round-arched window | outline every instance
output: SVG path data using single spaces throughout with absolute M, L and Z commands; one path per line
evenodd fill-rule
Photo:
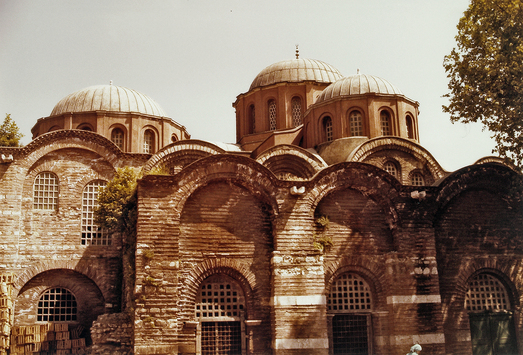
M 392 133 L 392 129 L 390 115 L 388 111 L 384 110 L 383 109 L 380 113 L 380 117 L 381 135 L 385 136 L 387 135 L 391 135 Z
M 384 170 L 397 179 L 399 179 L 399 170 L 396 165 L 396 164 L 390 161 L 387 161 L 384 165 Z
M 116 128 L 112 130 L 111 135 L 111 141 L 121 150 L 125 149 L 124 148 L 124 136 L 123 132 L 120 128 Z
M 356 110 L 350 112 L 349 116 L 350 136 L 363 136 L 363 128 L 362 115 L 360 111 Z

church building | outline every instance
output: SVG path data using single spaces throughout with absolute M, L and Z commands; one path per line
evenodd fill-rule
M 91 86 L 63 97 L 48 116 L 37 120 L 32 130 L 33 140 L 23 148 L 0 148 L 0 354 L 144 354 L 404 355 L 413 344 L 419 343 L 427 355 L 523 355 L 523 206 L 516 184 L 522 176 L 497 157 L 487 157 L 453 172 L 445 171 L 419 141 L 419 104 L 387 80 L 364 73 L 347 76 L 323 61 L 297 57 L 265 67 L 235 100 L 236 143 L 214 143 L 193 139 L 182 124 L 169 117 L 153 99 L 133 89 L 112 85 Z M 134 235 L 98 227 L 93 216 L 99 193 L 122 167 L 142 173 L 137 185 L 137 220 Z

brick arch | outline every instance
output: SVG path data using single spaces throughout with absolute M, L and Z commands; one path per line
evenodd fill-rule
M 278 145 L 266 150 L 256 157 L 256 161 L 262 165 L 272 170 L 271 167 L 277 169 L 277 164 L 275 164 L 275 160 L 283 160 L 282 163 L 290 159 L 295 162 L 296 168 L 300 173 L 299 177 L 310 178 L 317 173 L 328 166 L 323 159 L 302 148 L 291 145 Z
M 86 149 L 96 153 L 108 161 L 112 165 L 116 167 L 120 165 L 124 155 L 114 143 L 102 136 L 94 132 L 81 130 L 59 130 L 40 135 L 20 150 L 20 153 L 17 158 L 22 161 L 24 167 L 28 168 L 41 158 L 50 152 L 61 149 L 70 148 Z
M 206 259 L 191 269 L 183 284 L 181 299 L 190 300 L 184 304 L 184 308 L 181 312 L 186 318 L 191 319 L 191 314 L 194 310 L 194 303 L 200 286 L 205 279 L 216 274 L 224 274 L 236 280 L 241 286 L 244 292 L 248 310 L 247 318 L 252 315 L 255 304 L 255 300 L 257 297 L 259 286 L 256 281 L 256 276 L 250 269 L 250 265 L 246 264 L 234 259 L 218 258 L 214 259 Z
M 198 140 L 183 140 L 172 143 L 161 149 L 150 158 L 144 167 L 144 172 L 148 172 L 152 169 L 166 163 L 175 157 L 185 154 L 186 156 L 190 151 L 194 157 L 194 160 L 212 155 L 223 154 L 225 150 L 211 143 Z
M 18 294 L 25 284 L 26 284 L 33 278 L 39 274 L 49 271 L 60 269 L 65 269 L 75 271 L 93 281 L 98 288 L 105 299 L 109 298 L 106 292 L 100 285 L 103 284 L 104 276 L 94 272 L 92 267 L 89 267 L 88 263 L 78 263 L 78 260 L 47 260 L 38 262 L 26 268 L 19 274 L 17 276 L 13 286 L 17 294 Z
M 375 153 L 385 150 L 399 150 L 413 155 L 418 161 L 425 162 L 434 178 L 437 180 L 445 176 L 447 173 L 427 150 L 418 144 L 404 138 L 395 137 L 377 138 L 371 139 L 363 143 L 358 147 L 348 156 L 347 161 L 362 162 Z
M 389 174 L 378 168 L 368 164 L 350 162 L 352 163 L 342 163 L 334 165 L 320 172 L 313 180 L 312 189 L 303 197 L 309 200 L 311 217 L 312 218 L 317 206 L 323 198 L 329 194 L 342 189 L 349 188 L 357 191 L 376 202 L 382 209 L 386 215 L 385 217 L 390 229 L 393 230 L 399 223 L 399 215 L 393 201 L 399 196 L 400 192 L 401 184 Z

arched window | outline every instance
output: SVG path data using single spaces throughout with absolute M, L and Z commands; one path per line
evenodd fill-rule
M 124 148 L 124 136 L 123 132 L 120 128 L 116 128 L 112 130 L 111 135 L 111 141 L 121 150 L 125 149 Z
M 412 117 L 409 114 L 408 116 L 407 114 L 406 119 L 407 137 L 410 139 L 414 139 L 415 135 L 414 134 L 414 130 Z
M 296 127 L 302 124 L 302 102 L 300 97 L 293 97 L 291 101 L 292 115 L 292 121 L 293 127 Z
M 94 211 L 98 204 L 98 196 L 100 189 L 106 187 L 106 182 L 102 180 L 95 180 L 87 184 L 83 190 L 82 201 L 81 237 L 81 245 L 111 245 L 111 241 L 110 234 L 105 230 L 99 227 L 94 221 Z
M 268 112 L 269 130 L 272 130 L 270 131 L 276 130 L 277 126 L 277 118 L 276 101 L 272 99 L 268 101 Z
M 380 115 L 381 135 L 385 136 L 386 135 L 391 135 L 392 133 L 391 121 L 389 112 L 385 110 L 381 110 Z
M 384 165 L 384 170 L 394 177 L 399 180 L 399 170 L 396 164 L 390 161 L 387 161 Z
M 153 131 L 149 129 L 144 132 L 143 151 L 143 153 L 149 154 L 153 154 L 155 149 L 155 135 Z
M 256 122 L 255 118 L 256 118 L 255 108 L 254 104 L 251 104 L 249 107 L 249 122 L 250 126 L 249 129 L 249 133 L 255 133 L 256 131 L 256 127 L 255 122 Z
M 325 141 L 329 142 L 333 140 L 333 129 L 332 120 L 330 116 L 326 116 L 323 120 L 323 124 L 324 136 Z
M 242 354 L 245 350 L 245 340 L 242 331 L 242 322 L 244 318 L 245 306 L 246 303 L 243 291 L 238 283 L 230 277 L 222 274 L 216 274 L 204 280 L 199 289 L 195 304 L 195 316 L 200 321 L 201 329 L 201 354 Z
M 332 285 L 329 294 L 327 303 L 328 311 L 332 316 L 332 336 L 333 342 L 331 346 L 334 354 L 369 354 L 370 333 L 369 328 L 371 324 L 370 319 L 370 313 L 373 308 L 373 304 L 371 292 L 369 285 L 363 278 L 356 274 L 350 273 L 346 273 L 338 277 Z
M 57 176 L 53 173 L 49 172 L 42 172 L 36 176 L 33 186 L 33 208 L 41 210 L 54 210 L 57 208 L 59 191 L 59 187 L 58 180 Z
M 86 124 L 81 124 L 83 125 L 78 126 L 79 131 L 80 130 L 93 131 L 92 127 L 90 125 Z
M 424 179 L 422 174 L 416 172 L 411 175 L 411 185 L 416 186 L 421 186 L 425 185 Z
M 173 142 L 173 143 L 178 141 L 178 139 L 177 135 L 173 133 L 171 136 L 171 142 Z
M 362 115 L 360 111 L 355 110 L 350 112 L 349 116 L 350 136 L 363 136 L 363 128 Z
M 469 314 L 472 349 L 472 354 L 517 354 L 517 338 L 513 313 L 508 290 L 500 279 L 493 275 L 488 273 L 480 273 L 469 280 L 467 292 L 465 296 L 465 307 Z
M 43 293 L 39 300 L 37 310 L 37 321 L 50 322 L 72 322 L 77 320 L 77 304 L 75 296 L 69 291 L 63 288 L 52 288 L 54 289 L 49 289 Z

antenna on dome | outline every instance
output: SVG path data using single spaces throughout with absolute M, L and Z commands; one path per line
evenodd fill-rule
M 113 85 L 113 81 L 111 79 L 110 81 L 110 85 Z
M 299 47 L 298 49 L 299 45 L 297 43 L 296 46 L 296 55 L 295 53 L 296 59 L 299 59 Z

